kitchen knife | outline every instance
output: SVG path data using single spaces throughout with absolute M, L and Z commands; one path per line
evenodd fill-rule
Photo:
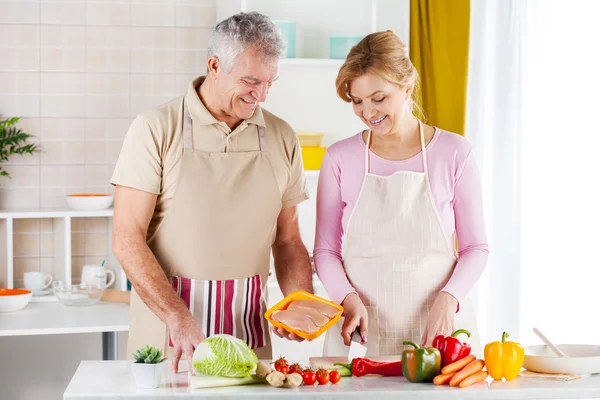
M 358 327 L 351 336 L 351 342 L 349 351 L 348 356 L 348 361 L 351 362 L 355 358 L 364 358 L 367 351 L 367 347 L 361 343 L 361 339 L 359 329 Z

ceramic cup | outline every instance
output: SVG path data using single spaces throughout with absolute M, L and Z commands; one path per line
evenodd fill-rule
M 53 280 L 51 276 L 42 272 L 25 272 L 24 275 L 24 285 L 27 290 L 31 290 L 33 292 L 39 292 L 44 290 L 49 287 Z
M 100 285 L 104 288 L 108 287 L 112 285 L 115 279 L 115 275 L 113 271 L 109 270 L 102 266 L 98 265 L 85 265 L 82 270 L 81 281 L 82 284 L 93 285 Z M 107 278 L 110 280 L 107 283 Z

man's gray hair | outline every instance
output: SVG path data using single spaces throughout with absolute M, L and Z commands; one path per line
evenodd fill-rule
M 239 13 L 228 18 L 217 24 L 210 38 L 207 51 L 207 57 L 216 56 L 226 72 L 230 72 L 237 56 L 249 47 L 253 47 L 257 49 L 261 55 L 262 60 L 265 62 L 281 58 L 285 53 L 285 43 L 278 27 L 266 16 L 257 12 L 251 12 L 247 13 Z

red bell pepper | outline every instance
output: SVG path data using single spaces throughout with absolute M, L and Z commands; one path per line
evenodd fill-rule
M 441 354 L 441 366 L 442 368 L 469 355 L 471 351 L 471 346 L 467 343 L 461 342 L 455 337 L 462 333 L 463 333 L 470 337 L 471 333 L 465 329 L 461 329 L 456 331 L 450 336 L 437 335 L 433 341 L 432 346 L 438 349 Z
M 378 362 L 363 358 L 354 358 L 350 364 L 334 363 L 335 366 L 341 366 L 351 370 L 353 376 L 357 376 L 358 377 L 370 374 L 375 374 L 387 376 L 403 376 L 401 361 L 391 362 Z

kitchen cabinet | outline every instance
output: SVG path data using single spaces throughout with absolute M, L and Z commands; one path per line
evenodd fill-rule
M 563 382 L 521 377 L 509 382 L 488 380 L 465 389 L 422 383 L 409 383 L 404 377 L 377 377 L 373 376 L 344 378 L 336 385 L 314 386 L 302 386 L 297 389 L 283 389 L 260 384 L 223 388 L 192 390 L 188 388 L 188 373 L 168 374 L 158 389 L 137 390 L 129 362 L 121 361 L 100 362 L 94 361 L 82 361 L 64 393 L 64 400 L 125 399 L 163 399 L 234 398 L 261 399 L 269 398 L 318 399 L 394 399 L 553 399 L 600 398 L 600 376 L 596 375 L 587 378 L 569 382 Z

